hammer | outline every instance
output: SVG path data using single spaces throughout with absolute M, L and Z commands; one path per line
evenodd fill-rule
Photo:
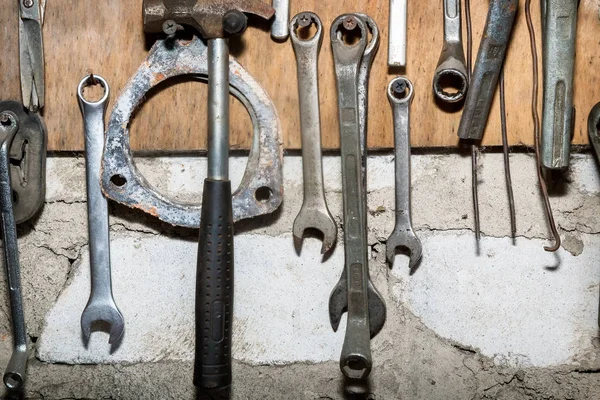
M 195 308 L 196 318 L 196 340 L 194 370 L 194 385 L 200 389 L 221 389 L 230 386 L 232 381 L 231 350 L 233 311 L 233 280 L 234 274 L 232 193 L 228 167 L 229 147 L 229 37 L 243 33 L 247 26 L 247 14 L 252 14 L 268 20 L 274 15 L 274 9 L 257 0 L 144 0 L 143 7 L 144 30 L 149 33 L 165 32 L 171 39 L 185 26 L 193 28 L 208 41 L 208 139 L 207 152 L 208 170 L 203 192 L 198 253 Z

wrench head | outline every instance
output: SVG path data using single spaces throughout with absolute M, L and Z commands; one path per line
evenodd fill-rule
M 375 337 L 381 330 L 386 320 L 386 305 L 381 295 L 374 286 L 370 279 L 367 287 L 368 293 L 369 325 L 371 338 Z M 330 295 L 329 308 L 330 322 L 334 331 L 337 332 L 342 315 L 347 311 L 348 305 L 347 276 L 345 271 Z
M 319 208 L 315 207 L 307 207 L 303 206 L 295 220 L 293 226 L 293 231 L 294 241 L 297 245 L 298 248 L 301 248 L 304 232 L 308 229 L 312 229 L 320 231 L 323 236 L 323 240 L 321 254 L 326 254 L 332 249 L 336 242 L 337 238 L 337 226 L 327 207 L 325 206 Z
M 109 336 L 109 344 L 112 345 L 119 342 L 123 335 L 125 326 L 123 316 L 116 306 L 115 301 L 111 299 L 108 301 L 90 301 L 84 310 L 81 317 L 81 326 L 83 338 L 87 347 L 92 331 L 92 325 L 96 322 L 104 322 L 110 326 Z
M 393 265 L 397 248 L 403 248 L 409 251 L 410 257 L 409 267 L 412 271 L 419 262 L 422 256 L 422 245 L 420 240 L 416 235 L 411 227 L 404 228 L 399 228 L 395 229 L 388 239 L 386 249 L 387 260 L 390 265 Z

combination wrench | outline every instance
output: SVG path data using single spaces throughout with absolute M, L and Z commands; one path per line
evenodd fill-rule
M 97 75 L 88 75 L 80 83 L 77 90 L 77 94 L 84 122 L 87 194 L 88 224 L 91 281 L 91 293 L 87 304 L 81 316 L 81 327 L 84 340 L 87 346 L 91 333 L 93 322 L 102 321 L 110 325 L 110 333 L 109 342 L 112 346 L 119 342 L 124 332 L 124 319 L 114 300 L 112 290 L 111 277 L 109 225 L 108 205 L 100 186 L 101 163 L 104 143 L 104 117 L 110 91 L 108 83 L 101 77 Z M 104 89 L 104 96 L 98 102 L 91 102 L 85 99 L 83 92 L 86 87 L 92 85 L 96 80 Z
M 322 254 L 327 253 L 334 245 L 337 238 L 337 226 L 327 206 L 324 190 L 321 141 L 318 75 L 318 57 L 323 37 L 321 21 L 316 14 L 309 12 L 304 12 L 295 16 L 290 23 L 290 35 L 296 57 L 299 94 L 299 103 L 300 113 L 304 191 L 304 196 L 301 209 L 293 224 L 293 234 L 295 242 L 302 242 L 302 237 L 305 230 L 310 228 L 318 230 L 323 234 Z M 300 29 L 309 28 L 313 24 L 317 30 L 312 38 L 304 39 L 298 35 Z
M 411 81 L 403 77 L 397 77 L 390 82 L 387 91 L 387 96 L 393 111 L 395 147 L 395 228 L 387 241 L 386 252 L 388 262 L 393 265 L 397 247 L 402 247 L 410 250 L 410 260 L 409 267 L 412 271 L 422 257 L 422 244 L 413 229 L 411 215 L 411 157 L 410 134 L 410 108 L 414 95 L 414 89 Z
M 368 266 L 366 212 L 366 190 L 363 171 L 365 153 L 361 142 L 363 135 L 359 114 L 359 76 L 365 53 L 367 49 L 368 27 L 363 15 L 346 14 L 339 17 L 333 22 L 330 33 L 335 66 L 339 113 L 342 166 L 345 261 L 345 268 L 341 278 L 332 292 L 329 305 L 330 320 L 334 331 L 337 331 L 343 312 L 347 310 L 347 323 L 345 337 L 340 360 L 340 369 L 348 379 L 364 379 L 369 375 L 372 365 L 370 339 L 380 331 L 385 321 L 385 303 L 370 280 Z M 346 35 L 352 33 L 357 39 L 356 43 L 346 41 Z
M 455 103 L 461 101 L 468 91 L 468 76 L 462 40 L 461 19 L 461 0 L 444 0 L 443 8 L 444 16 L 444 42 L 443 47 L 434 76 L 433 83 L 433 89 L 434 93 L 439 100 L 449 103 Z M 457 91 L 446 91 L 447 86 Z
M 541 143 L 541 160 L 544 167 L 550 169 L 563 169 L 568 167 L 570 159 L 570 145 L 574 127 L 574 109 L 573 104 L 575 47 L 577 28 L 578 1 L 572 0 L 541 0 L 543 28 L 543 82 L 544 88 Z
M 19 122 L 17 116 L 8 110 L 0 114 L 0 211 L 2 215 L 2 230 L 4 245 L 4 256 L 8 283 L 14 346 L 12 354 L 3 377 L 4 385 L 10 390 L 19 390 L 24 386 L 27 361 L 27 338 L 20 278 L 20 267 L 17 236 L 16 225 L 13 206 L 13 191 L 11 186 L 10 165 L 10 148 L 13 140 L 19 128 Z
M 485 129 L 499 77 L 504 61 L 518 7 L 519 0 L 492 0 L 490 4 L 487 19 L 473 72 L 465 102 L 465 107 L 460 122 L 458 133 L 460 139 L 481 140 Z

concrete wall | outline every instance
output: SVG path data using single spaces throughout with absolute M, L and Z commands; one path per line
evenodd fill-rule
M 385 242 L 394 225 L 394 162 L 389 154 L 369 158 L 369 235 L 371 276 L 387 303 L 387 321 L 381 333 L 372 342 L 374 367 L 368 387 L 347 387 L 346 392 L 361 392 L 368 399 L 600 399 L 600 340 L 598 336 L 598 306 L 600 270 L 600 173 L 593 157 L 576 154 L 564 184 L 553 189 L 552 205 L 565 243 L 556 255 L 543 251 L 549 233 L 537 187 L 533 156 L 526 154 L 511 155 L 517 212 L 518 238 L 511 240 L 501 154 L 486 154 L 481 157 L 480 200 L 483 238 L 478 249 L 473 236 L 470 159 L 459 155 L 413 155 L 413 221 L 425 249 L 422 263 L 413 275 L 408 274 L 408 258 L 399 254 L 392 269 L 385 264 Z M 82 344 L 79 319 L 90 292 L 83 158 L 49 158 L 47 204 L 38 219 L 19 228 L 26 319 L 31 345 L 26 397 L 40 399 L 193 399 L 192 363 L 194 344 L 194 299 L 197 232 L 170 227 L 147 215 L 112 204 L 111 230 L 114 296 L 126 320 L 126 336 L 118 349 L 111 351 L 106 333 L 94 333 L 87 349 Z M 273 216 L 237 224 L 236 248 L 233 399 L 347 399 L 338 365 L 346 322 L 335 334 L 328 320 L 328 298 L 343 269 L 343 242 L 325 262 L 319 254 L 320 240 L 308 237 L 299 256 L 294 249 L 290 228 L 302 202 L 301 158 L 289 155 L 284 165 L 285 205 Z M 137 163 L 149 181 L 163 192 L 182 200 L 199 201 L 206 161 L 195 158 L 138 159 Z M 341 226 L 341 177 L 338 157 L 325 158 L 328 205 Z M 12 344 L 5 276 L 0 276 L 0 368 L 5 368 Z M 245 159 L 233 158 L 232 165 L 233 182 L 240 182 Z

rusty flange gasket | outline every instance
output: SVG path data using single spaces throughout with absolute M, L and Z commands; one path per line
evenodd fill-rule
M 140 209 L 172 225 L 195 228 L 200 226 L 201 205 L 174 201 L 155 190 L 137 170 L 130 148 L 129 123 L 133 113 L 143 101 L 148 91 L 167 79 L 184 75 L 194 75 L 205 81 L 207 77 L 208 53 L 206 44 L 195 36 L 191 41 L 177 40 L 158 40 L 151 50 L 147 59 L 124 88 L 112 111 L 106 135 L 102 169 L 102 190 L 108 198 L 130 207 Z M 244 176 L 238 188 L 233 195 L 233 213 L 235 221 L 271 213 L 279 207 L 283 197 L 282 174 L 282 143 L 279 119 L 273 104 L 264 90 L 234 58 L 230 58 L 230 92 L 242 102 L 250 114 L 254 128 L 253 142 Z

